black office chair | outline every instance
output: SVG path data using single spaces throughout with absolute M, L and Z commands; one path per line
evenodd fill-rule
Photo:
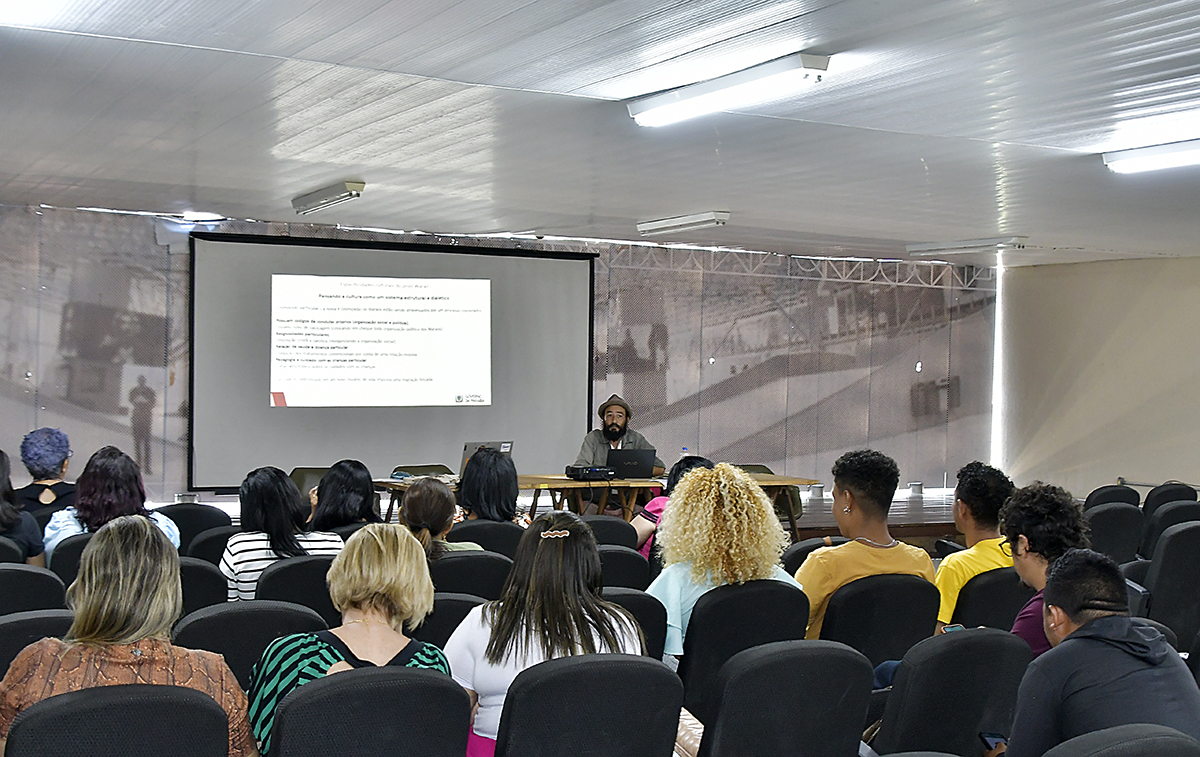
M 959 592 L 951 622 L 970 628 L 984 626 L 1009 631 L 1019 612 L 1036 592 L 1024 584 L 1013 568 L 998 568 L 981 573 L 969 579 Z
M 737 653 L 722 666 L 716 684 L 717 694 L 714 720 L 705 730 L 699 751 L 699 757 L 769 757 L 802 753 L 807 757 L 842 757 L 856 754 L 873 681 L 873 670 L 864 655 L 837 642 L 809 641 L 784 641 L 762 645 Z
M 66 588 L 61 579 L 52 571 L 31 565 L 4 563 L 0 565 L 0 615 L 31 610 L 59 610 L 67 607 Z
M 226 663 L 237 678 L 243 689 L 249 689 L 252 670 L 269 644 L 277 638 L 295 633 L 314 632 L 329 628 L 323 618 L 314 610 L 297 604 L 267 600 L 253 600 L 227 603 L 203 608 L 184 617 L 176 625 L 172 634 L 172 642 L 179 646 L 210 651 L 223 655 Z
M 202 559 L 184 556 L 179 558 L 183 600 L 183 616 L 202 608 L 226 602 L 228 597 L 228 581 L 216 566 Z
M 1199 686 L 1200 684 L 1200 653 L 1194 655 L 1190 654 L 1187 659 L 1187 664 Z M 1191 643 L 1190 648 L 1200 650 L 1200 632 L 1198 632 Z
M 1084 734 L 1063 742 L 1047 751 L 1043 757 L 1200 757 L 1200 741 L 1169 727 L 1151 724 L 1127 724 Z
M 29 510 L 40 530 L 44 532 L 49 521 L 54 514 L 66 508 L 67 505 L 57 506 L 59 505 L 53 505 L 33 510 Z
M 66 634 L 74 620 L 72 611 L 65 609 L 43 609 L 16 613 L 0 616 L 0 679 L 5 674 L 12 661 L 26 646 L 44 638 L 60 638 Z
M 308 500 L 308 494 L 311 489 L 319 484 L 324 475 L 329 471 L 329 467 L 313 466 L 302 466 L 291 469 L 289 476 L 302 495 L 307 506 Z
M 430 564 L 430 574 L 436 591 L 469 594 L 481 597 L 487 600 L 499 599 L 513 561 L 504 555 L 486 551 L 464 551 L 462 552 L 447 552 Z
M 1190 501 L 1175 501 L 1164 503 L 1154 510 L 1146 522 L 1139 550 L 1139 554 L 1146 559 L 1152 559 L 1155 548 L 1162 533 L 1172 525 L 1192 521 L 1200 521 L 1200 502 Z
M 227 543 L 229 539 L 233 534 L 241 532 L 240 527 L 230 525 L 208 529 L 196 535 L 192 540 L 187 551 L 187 556 L 196 557 L 202 559 L 215 565 L 219 565 Z
M 1200 522 L 1184 522 L 1169 527 L 1159 536 L 1153 560 L 1130 563 L 1120 566 L 1126 578 L 1139 584 L 1149 591 L 1147 617 L 1165 624 L 1173 630 L 1182 644 L 1190 642 L 1200 630 L 1200 602 L 1196 602 L 1196 591 L 1200 583 Z
M 393 475 L 398 472 L 408 473 L 411 476 L 421 476 L 454 475 L 454 471 L 448 467 L 442 464 L 420 464 L 416 465 L 398 465 L 392 470 Z
M 326 583 L 326 576 L 335 557 L 324 555 L 308 555 L 278 560 L 263 570 L 256 584 L 255 598 L 295 603 L 308 607 L 319 613 L 330 627 L 341 625 L 341 614 L 333 605 Z
M 683 687 L 678 677 L 660 662 L 640 656 L 617 654 L 596 654 L 560 658 L 540 663 L 521 672 L 509 687 L 499 725 L 495 757 L 535 757 L 542 755 L 620 755 L 624 757 L 659 757 L 672 754 L 683 697 Z M 591 703 L 648 703 L 644 706 L 623 707 L 618 722 L 606 717 L 584 716 L 571 718 L 547 717 L 546 713 L 561 707 L 563 702 Z
M 89 532 L 68 537 L 56 545 L 48 560 L 48 568 L 61 578 L 63 583 L 68 586 L 73 582 L 77 575 L 83 550 L 89 542 L 93 535 Z
M 798 486 L 786 486 L 786 495 L 791 507 L 794 518 L 798 520 L 803 514 L 803 503 Z M 773 470 L 768 466 L 760 464 L 744 464 L 735 466 L 747 473 L 755 474 L 775 475 Z M 777 505 L 776 514 L 781 520 L 787 517 L 787 512 Z
M 434 592 L 434 609 L 418 627 L 410 632 L 411 637 L 434 645 L 443 650 L 447 641 L 471 609 L 485 602 L 483 598 L 467 594 L 447 592 Z
M 1148 492 L 1143 505 L 1144 514 L 1147 520 L 1151 517 L 1157 508 L 1169 502 L 1182 501 L 1198 501 L 1198 492 L 1189 485 L 1178 482 L 1168 482 L 1155 487 Z
M 598 546 L 604 586 L 621 586 L 644 591 L 650 584 L 650 567 L 648 561 L 640 552 L 627 547 L 609 544 L 602 544 Z
M 586 515 L 581 518 L 592 530 L 598 544 L 608 544 L 621 546 L 636 550 L 638 534 L 635 528 L 629 523 L 620 518 L 606 515 Z
M 1091 508 L 1083 514 L 1089 526 L 1089 535 L 1092 549 L 1108 556 L 1119 564 L 1134 560 L 1141 542 L 1144 524 L 1144 518 L 1142 510 L 1136 506 L 1123 502 L 1109 502 Z
M 369 523 L 365 522 L 357 522 L 331 528 L 330 531 L 339 535 L 343 538 L 343 541 L 348 541 L 351 536 Z
M 836 546 L 847 543 L 849 541 L 846 537 L 838 536 L 827 536 L 825 537 L 815 537 L 799 541 L 789 546 L 782 554 L 781 561 L 784 571 L 793 576 L 810 554 L 820 548 L 827 546 Z
M 313 755 L 337 755 L 341 757 L 376 757 L 397 752 L 398 746 L 406 757 L 462 757 L 466 750 L 471 711 L 471 703 L 464 689 L 448 676 L 438 671 L 413 668 L 379 667 L 350 670 L 310 682 L 296 689 L 282 700 L 277 708 L 267 757 L 309 757 Z
M 963 551 L 967 548 L 962 544 L 949 538 L 939 538 L 934 542 L 933 549 L 935 555 L 939 558 L 943 559 L 952 554 L 958 552 Z
M 526 530 L 514 523 L 483 520 L 465 520 L 453 525 L 446 538 L 450 542 L 473 542 L 480 545 L 485 550 L 504 555 L 511 558 L 515 557 L 517 547 Z
M 225 757 L 229 751 L 228 715 L 212 697 L 194 689 L 174 686 L 135 684 L 94 687 L 56 695 L 38 702 L 17 715 L 9 731 L 5 751 L 6 757 L 127 757 L 131 755 L 171 755 L 175 757 Z
M 1140 502 L 1140 498 L 1136 490 L 1124 485 L 1105 485 L 1095 489 L 1087 495 L 1084 504 L 1085 511 L 1095 506 L 1110 502 L 1123 502 L 1137 506 Z
M 810 606 L 807 596 L 793 585 L 771 579 L 717 587 L 703 594 L 695 605 L 688 625 L 683 647 L 684 654 L 677 671 L 684 684 L 686 707 L 702 723 L 713 723 L 717 701 L 716 680 L 722 665 L 737 653 L 755 646 L 772 642 L 804 639 Z
M 879 755 L 916 750 L 930 750 L 962 755 L 981 753 L 980 732 L 1009 733 L 1019 685 L 1032 655 L 1029 645 L 1013 634 L 997 629 L 986 628 L 964 630 L 930 637 L 913 646 L 904 657 L 897 671 L 873 748 Z
M 861 652 L 876 666 L 885 661 L 901 659 L 912 646 L 934 633 L 941 596 L 937 587 L 920 576 L 889 574 L 871 576 L 853 581 L 837 589 L 828 601 L 819 638 L 844 643 Z
M 632 615 L 638 623 L 642 631 L 646 649 L 645 655 L 654 659 L 661 660 L 664 652 L 667 624 L 666 608 L 657 598 L 637 589 L 618 586 L 607 586 L 602 589 L 602 599 L 620 605 Z
M 156 510 L 171 520 L 178 527 L 180 534 L 179 552 L 186 555 L 192 540 L 199 534 L 209 529 L 232 525 L 231 518 L 225 511 L 210 505 L 195 503 L 180 503 L 165 506 Z
M 8 563 L 23 564 L 26 558 L 24 551 L 17 543 L 6 537 L 0 536 L 0 564 Z

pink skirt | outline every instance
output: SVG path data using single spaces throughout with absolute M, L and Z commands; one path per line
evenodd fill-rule
M 466 757 L 494 757 L 496 748 L 496 741 L 488 738 L 477 735 L 472 729 L 469 733 L 466 753 Z

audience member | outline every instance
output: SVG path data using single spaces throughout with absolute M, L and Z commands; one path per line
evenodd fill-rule
M 673 465 L 668 474 L 666 485 L 661 495 L 652 499 L 632 518 L 631 522 L 638 534 L 637 548 L 647 559 L 651 558 L 652 550 L 656 540 L 655 534 L 663 512 L 667 506 L 669 498 L 684 475 L 696 467 L 711 469 L 715 466 L 712 461 L 700 456 L 689 456 L 683 457 Z
M 240 757 L 256 754 L 248 723 L 246 698 L 233 674 L 219 654 L 176 647 L 169 643 L 170 632 L 183 607 L 178 553 L 162 532 L 143 516 L 118 516 L 97 531 L 82 554 L 78 577 L 68 589 L 67 600 L 75 616 L 65 639 L 46 638 L 29 646 L 17 655 L 0 685 L 0 736 L 6 737 L 15 715 L 33 704 L 57 694 L 103 685 L 148 684 L 182 686 L 198 690 L 214 698 L 229 715 L 229 756 Z
M 447 542 L 446 537 L 454 524 L 456 506 L 454 494 L 447 485 L 435 478 L 426 477 L 417 479 L 405 492 L 400 511 L 400 519 L 411 531 L 423 547 L 429 560 L 435 560 L 448 551 L 481 550 L 481 546 L 473 542 Z
M 445 650 L 453 678 L 466 689 L 477 709 L 468 744 L 467 757 L 493 755 L 500 718 L 509 685 L 520 672 L 547 659 L 602 652 L 640 654 L 644 647 L 636 621 L 621 607 L 601 600 L 601 567 L 598 549 L 590 527 L 570 512 L 557 511 L 537 517 L 523 536 L 499 600 L 473 608 L 448 640 Z M 570 708 L 581 703 L 563 703 Z
M 1001 548 L 1003 540 L 999 531 L 999 511 L 1014 489 L 1013 483 L 1003 472 L 975 460 L 958 470 L 953 509 L 953 517 L 957 530 L 965 536 L 967 550 L 952 553 L 943 559 L 937 570 L 934 581 L 941 595 L 937 627 L 938 632 L 951 621 L 960 591 L 969 580 L 986 571 L 1013 566 L 1012 557 Z
M 363 522 L 376 523 L 382 520 L 376 509 L 374 486 L 368 469 L 361 461 L 347 459 L 338 461 L 326 473 L 316 487 L 309 492 L 312 511 L 308 526 L 310 531 L 328 531 L 338 527 Z
M 771 578 L 798 585 L 779 565 L 779 557 L 789 541 L 768 497 L 749 475 L 728 463 L 719 463 L 712 470 L 702 467 L 694 468 L 679 481 L 663 514 L 658 533 L 664 569 L 646 591 L 661 601 L 667 609 L 667 632 L 664 654 L 677 657 L 683 654 L 683 644 L 694 605 L 704 593 L 718 586 Z
M 342 614 L 342 624 L 332 630 L 289 635 L 272 642 L 253 671 L 249 694 L 249 718 L 263 754 L 270 752 L 274 717 L 277 705 L 289 692 L 311 681 L 346 670 L 376 666 L 431 668 L 449 675 L 449 666 L 438 647 L 407 637 L 404 632 L 417 626 L 433 609 L 434 591 L 423 549 L 406 529 L 395 524 L 370 524 L 354 532 L 330 568 L 327 578 L 332 603 Z
M 924 550 L 901 542 L 891 536 L 887 522 L 890 505 L 899 481 L 899 468 L 890 457 L 874 450 L 859 450 L 844 453 L 833 465 L 833 514 L 842 535 L 851 540 L 843 545 L 819 548 L 809 555 L 796 574 L 810 600 L 810 616 L 806 638 L 815 639 L 819 637 L 829 599 L 838 588 L 860 578 L 884 574 L 903 574 L 919 576 L 931 581 L 935 578 L 932 561 Z
M 1125 581 L 1115 563 L 1107 556 L 1085 549 L 1072 549 L 1053 563 L 1045 582 L 1043 619 L 1047 636 L 1053 648 L 1031 663 L 1021 683 L 1007 755 L 1011 757 L 1037 757 L 1058 744 L 1076 736 L 1124 724 L 1143 723 L 1163 725 L 1200 739 L 1200 691 L 1189 669 L 1156 628 L 1137 623 L 1128 617 Z
M 10 460 L 6 453 L 0 450 L 0 535 L 13 541 L 21 550 L 27 564 L 45 568 L 44 548 L 41 529 L 33 517 L 16 498 L 11 482 L 10 473 Z
M 180 543 L 180 533 L 175 523 L 161 513 L 148 511 L 145 506 L 145 491 L 139 468 L 131 458 L 116 447 L 106 446 L 94 453 L 88 461 L 77 481 L 75 505 L 54 513 L 44 529 L 44 545 L 46 558 L 51 561 L 54 548 L 63 540 L 73 535 L 95 532 L 116 517 L 127 515 L 141 515 L 153 521 L 177 549 Z
M 1012 556 L 1014 568 L 1024 583 L 1037 591 L 1019 613 L 1011 631 L 1026 641 L 1037 658 L 1052 647 L 1043 628 L 1043 591 L 1051 564 L 1071 549 L 1089 547 L 1082 507 L 1068 492 L 1059 487 L 1039 482 L 1016 490 L 1001 509 L 1000 516 L 1005 548 Z
M 34 481 L 16 491 L 17 499 L 32 514 L 41 508 L 60 509 L 73 505 L 76 487 L 64 480 L 71 452 L 68 436 L 59 429 L 44 427 L 30 432 L 23 438 L 20 449 L 22 461 Z
M 480 447 L 469 459 L 463 470 L 459 485 L 458 500 L 468 519 L 479 519 L 495 521 L 514 521 L 517 510 L 516 504 L 519 492 L 517 472 L 510 456 L 488 447 Z
M 228 541 L 219 566 L 228 581 L 229 601 L 253 599 L 259 576 L 266 567 L 280 559 L 308 555 L 336 555 L 344 545 L 342 538 L 336 533 L 303 531 L 309 508 L 305 507 L 297 487 L 283 471 L 274 467 L 263 467 L 251 471 L 242 483 L 239 492 L 241 533 L 233 534 Z

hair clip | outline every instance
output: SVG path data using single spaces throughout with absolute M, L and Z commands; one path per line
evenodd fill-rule
M 548 530 L 540 534 L 540 538 L 544 539 L 551 538 L 563 538 L 569 536 L 570 532 L 567 530 Z

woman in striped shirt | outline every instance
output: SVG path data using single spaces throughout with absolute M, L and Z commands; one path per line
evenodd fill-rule
M 305 532 L 304 527 L 310 511 L 292 480 L 280 468 L 264 467 L 250 472 L 242 483 L 239 492 L 242 532 L 230 536 L 219 567 L 228 580 L 229 601 L 254 599 L 258 578 L 264 569 L 278 560 L 302 555 L 337 555 L 345 544 L 338 534 L 326 532 Z

